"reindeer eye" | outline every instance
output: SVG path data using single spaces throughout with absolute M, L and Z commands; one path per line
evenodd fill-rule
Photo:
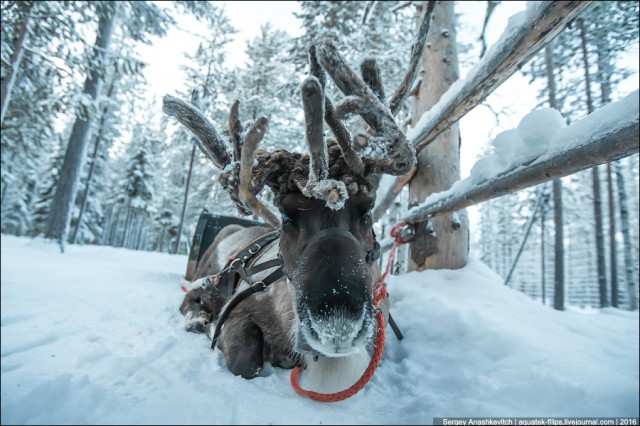
M 365 213 L 365 214 L 361 216 L 361 222 L 363 223 L 367 223 L 371 222 L 372 217 L 371 212 L 371 210 L 370 210 Z

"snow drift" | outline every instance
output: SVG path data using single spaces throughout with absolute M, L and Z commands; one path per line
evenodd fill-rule
M 500 284 L 503 280 L 479 261 L 471 261 L 465 269 L 414 273 L 392 278 L 388 286 L 393 300 L 392 313 L 406 337 L 401 343 L 389 332 L 381 366 L 369 384 L 356 396 L 340 403 L 322 404 L 297 396 L 289 385 L 289 371 L 266 367 L 262 376 L 248 382 L 227 372 L 219 351 L 211 352 L 204 336 L 185 332 L 178 307 L 183 295 L 178 285 L 186 264 L 186 256 L 131 251 L 109 247 L 71 246 L 63 256 L 54 243 L 2 235 L 1 423 L 220 424 L 371 424 L 429 423 L 436 416 L 639 416 L 638 314 L 610 308 L 597 311 L 556 311 Z

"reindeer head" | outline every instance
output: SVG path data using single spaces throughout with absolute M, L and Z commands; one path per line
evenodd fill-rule
M 318 47 L 312 46 L 309 51 L 311 75 L 300 86 L 305 115 L 308 156 L 281 150 L 270 152 L 256 149 L 266 130 L 267 120 L 261 117 L 243 134 L 238 116 L 238 102 L 232 107 L 229 125 L 229 134 L 233 147 L 234 163 L 220 134 L 197 109 L 170 96 L 164 97 L 164 112 L 175 116 L 198 136 L 200 147 L 213 162 L 225 168 L 219 180 L 244 214 L 254 213 L 281 231 L 280 255 L 289 283 L 296 323 L 296 350 L 331 357 L 345 356 L 361 349 L 371 340 L 374 328 L 372 297 L 373 286 L 381 274 L 375 261 L 379 253 L 370 212 L 374 204 L 377 185 L 382 174 L 402 175 L 415 165 L 415 151 L 395 122 L 393 115 L 406 95 L 407 89 L 402 87 L 390 99 L 391 110 L 387 105 L 375 60 L 366 60 L 361 66 L 362 78 L 353 72 L 330 42 L 324 41 Z M 367 124 L 369 129 L 353 137 L 341 121 L 346 115 L 358 113 Z M 346 96 L 337 107 L 325 93 L 325 70 Z M 255 197 L 267 185 L 274 194 L 274 203 L 281 214 L 282 222 Z M 327 123 L 335 138 L 325 141 L 323 121 Z M 405 79 L 411 82 L 416 74 L 414 68 Z

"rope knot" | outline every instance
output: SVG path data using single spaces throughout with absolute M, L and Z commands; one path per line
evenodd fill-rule
M 390 236 L 394 238 L 395 239 L 395 243 L 400 244 L 405 244 L 405 243 L 401 238 L 401 228 L 407 225 L 406 222 L 402 221 L 393 226 L 391 230 L 390 231 Z
M 398 246 L 401 244 L 406 244 L 406 242 L 402 240 L 401 235 L 401 231 L 403 227 L 407 225 L 406 222 L 400 222 L 394 225 L 390 231 L 390 236 L 394 238 L 394 242 L 389 254 L 386 268 L 377 286 L 384 287 L 384 283 L 390 271 L 392 261 Z M 374 295 L 375 297 L 375 290 Z M 385 292 L 386 295 L 386 289 Z
M 387 297 L 387 293 L 386 288 L 383 281 L 380 281 L 374 290 L 373 297 L 373 304 L 375 308 L 378 308 L 381 301 Z

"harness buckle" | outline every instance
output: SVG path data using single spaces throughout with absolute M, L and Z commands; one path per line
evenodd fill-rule
M 261 246 L 260 245 L 256 243 L 249 249 L 249 253 L 252 255 L 253 255 L 259 252 L 261 248 Z
M 217 286 L 220 280 L 220 274 L 222 273 L 218 273 L 214 275 L 205 276 L 201 283 L 202 290 L 203 289 L 207 289 L 212 286 Z
M 257 293 L 258 292 L 260 292 L 266 289 L 266 284 L 261 280 L 251 284 L 251 288 Z
M 229 266 L 229 269 L 238 269 L 244 266 L 244 262 L 239 258 L 237 258 L 233 260 Z M 236 262 L 240 262 L 240 265 L 236 265 Z

